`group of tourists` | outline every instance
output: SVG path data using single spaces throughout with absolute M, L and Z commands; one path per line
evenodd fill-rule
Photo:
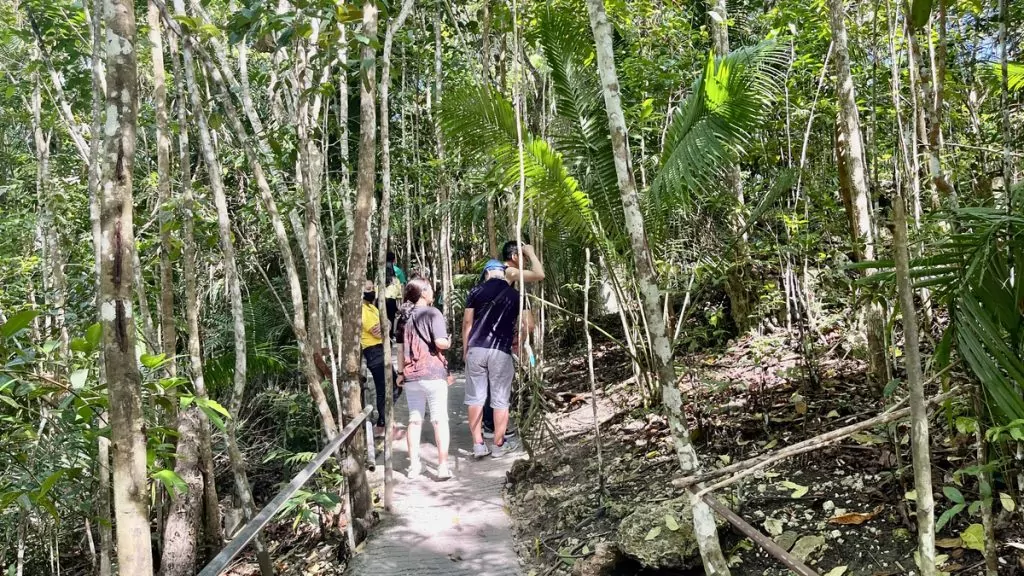
M 511 241 L 502 246 L 502 260 L 492 259 L 486 263 L 479 282 L 467 296 L 461 332 L 466 373 L 465 399 L 474 458 L 501 457 L 519 448 L 508 419 L 516 360 L 520 354 L 519 335 L 533 331 L 533 319 L 517 288 L 520 282 L 529 283 L 540 282 L 545 276 L 543 266 L 532 246 Z M 448 416 L 448 389 L 454 382 L 445 355 L 453 344 L 443 315 L 434 305 L 434 289 L 426 274 L 414 272 L 409 279 L 397 265 L 395 255 L 389 252 L 387 260 L 385 301 L 390 334 L 399 345 L 394 399 L 405 393 L 409 415 L 406 433 L 410 463 L 406 476 L 413 478 L 421 474 L 420 440 L 424 418 L 429 414 L 438 451 L 437 480 L 446 480 L 452 477 L 448 462 L 450 435 Z M 390 339 L 380 324 L 380 314 L 374 303 L 377 299 L 373 283 L 367 280 L 364 290 L 361 340 L 364 358 L 375 383 L 377 416 L 374 436 L 383 436 L 385 424 L 385 371 L 383 347 Z

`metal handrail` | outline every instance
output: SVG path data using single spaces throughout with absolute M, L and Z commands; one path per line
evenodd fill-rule
M 273 500 L 260 510 L 258 514 L 245 524 L 226 547 L 204 567 L 198 576 L 218 576 L 242 551 L 286 504 L 291 497 L 298 491 L 327 460 L 331 455 L 337 452 L 341 445 L 348 441 L 352 435 L 366 420 L 373 409 L 371 405 L 364 408 L 360 415 L 348 423 L 338 436 L 326 445 L 292 480 Z

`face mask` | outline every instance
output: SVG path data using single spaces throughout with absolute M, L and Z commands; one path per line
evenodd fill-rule
M 371 303 L 375 301 L 376 299 L 376 292 L 363 292 L 363 299 L 368 302 Z

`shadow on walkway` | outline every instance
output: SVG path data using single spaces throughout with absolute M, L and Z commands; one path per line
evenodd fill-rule
M 449 390 L 448 410 L 452 441 L 449 451 L 449 464 L 455 477 L 443 482 L 436 480 L 437 450 L 431 425 L 425 423 L 421 443 L 421 460 L 424 474 L 410 481 L 404 475 L 409 463 L 405 439 L 394 443 L 394 465 L 396 482 L 393 513 L 380 511 L 382 521 L 350 562 L 346 573 L 354 576 L 415 574 L 430 575 L 513 576 L 521 573 L 519 561 L 514 549 L 509 517 L 505 510 L 502 493 L 506 473 L 516 458 L 525 456 L 517 453 L 498 459 L 487 458 L 476 460 L 471 456 L 472 442 L 469 434 L 464 403 L 464 381 L 461 375 Z M 375 492 L 383 494 L 383 450 L 378 452 L 378 465 L 372 480 Z M 407 408 L 403 396 L 395 405 L 396 420 L 401 427 L 407 422 Z

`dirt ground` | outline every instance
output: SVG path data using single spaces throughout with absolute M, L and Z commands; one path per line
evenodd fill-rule
M 598 413 L 603 439 L 604 498 L 600 498 L 600 481 L 586 368 L 583 355 L 547 368 L 544 386 L 550 421 L 560 440 L 537 447 L 534 460 L 519 463 L 510 474 L 506 500 L 517 525 L 518 549 L 533 575 L 570 574 L 703 574 L 702 568 L 653 570 L 610 549 L 620 521 L 640 504 L 667 501 L 683 495 L 670 481 L 681 476 L 664 417 L 643 408 L 633 386 L 628 358 L 606 347 L 596 355 L 599 386 Z M 788 460 L 720 493 L 745 520 L 806 561 L 823 576 L 915 574 L 915 528 L 908 423 L 902 422 L 862 433 L 828 448 Z M 801 360 L 795 341 L 784 336 L 745 339 L 716 354 L 691 355 L 679 361 L 692 438 L 706 468 L 721 467 L 876 415 L 906 393 L 898 387 L 884 400 L 865 383 L 863 362 L 839 356 L 842 342 L 822 347 L 831 353 L 813 362 L 813 369 Z M 979 499 L 973 478 L 953 473 L 974 463 L 974 448 L 965 440 L 953 445 L 947 437 L 944 412 L 933 415 L 933 445 L 936 516 L 954 506 L 941 487 L 955 487 L 968 504 Z M 945 573 L 983 574 L 982 556 L 962 532 L 981 519 L 964 510 L 939 531 L 939 553 Z M 719 531 L 734 574 L 784 575 L 787 569 L 728 525 Z M 997 496 L 996 511 L 1001 575 L 1024 574 L 1024 540 L 1020 517 L 1001 507 Z M 996 491 L 1010 491 L 997 480 Z M 927 394 L 937 393 L 937 383 Z

